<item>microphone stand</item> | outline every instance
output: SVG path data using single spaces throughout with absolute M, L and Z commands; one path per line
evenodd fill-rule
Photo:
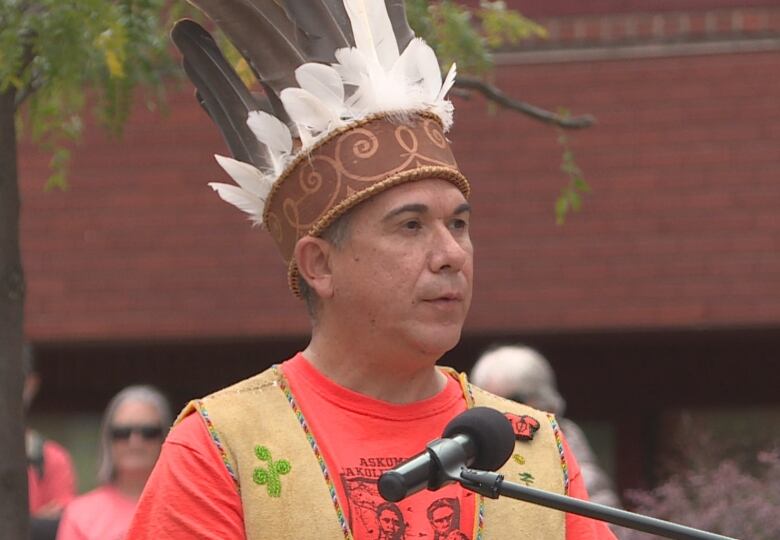
M 492 472 L 473 470 L 462 466 L 459 471 L 445 469 L 444 474 L 451 480 L 459 483 L 466 489 L 494 499 L 502 495 L 519 500 L 612 523 L 629 528 L 677 540 L 737 540 L 732 538 L 680 525 L 670 522 L 563 495 L 556 494 L 510 482 L 504 480 L 503 475 Z

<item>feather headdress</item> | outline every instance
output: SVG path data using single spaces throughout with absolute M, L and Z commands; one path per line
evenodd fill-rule
M 443 133 L 452 126 L 453 106 L 445 97 L 454 82 L 456 72 L 454 63 L 444 80 L 434 51 L 421 38 L 415 38 L 408 24 L 402 0 L 188 0 L 214 20 L 248 62 L 266 93 L 258 98 L 247 89 L 204 28 L 189 19 L 177 22 L 171 36 L 183 55 L 185 70 L 197 88 L 196 97 L 219 127 L 235 159 L 216 155 L 217 161 L 236 184 L 209 183 L 221 198 L 248 214 L 253 223 L 268 227 L 290 267 L 290 285 L 297 293 L 297 271 L 291 254 L 296 240 L 306 234 L 318 234 L 339 215 L 364 198 L 403 181 L 435 176 L 452 182 L 468 195 L 468 181 L 459 173 Z

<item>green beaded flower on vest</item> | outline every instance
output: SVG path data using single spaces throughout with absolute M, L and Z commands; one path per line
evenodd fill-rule
M 291 465 L 288 460 L 282 459 L 277 461 L 273 461 L 270 451 L 267 447 L 257 445 L 254 450 L 255 454 L 260 461 L 268 462 L 268 468 L 258 467 L 253 470 L 253 479 L 256 484 L 266 486 L 269 496 L 274 497 L 280 497 L 281 493 L 281 483 L 280 476 L 288 474 L 291 469 Z

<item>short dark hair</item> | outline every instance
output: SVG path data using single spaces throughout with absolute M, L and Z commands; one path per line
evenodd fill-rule
M 346 212 L 340 216 L 320 233 L 319 237 L 327 241 L 338 249 L 349 237 L 350 232 L 349 228 L 351 212 Z M 319 299 L 303 276 L 299 275 L 298 279 L 298 283 L 300 294 L 306 305 L 307 311 L 312 319 L 316 319 L 317 307 Z
M 459 527 L 460 515 L 460 510 L 458 498 L 440 498 L 431 503 L 427 509 L 426 513 L 429 520 L 433 521 L 433 513 L 440 508 L 450 508 L 453 512 L 453 524 L 457 527 Z

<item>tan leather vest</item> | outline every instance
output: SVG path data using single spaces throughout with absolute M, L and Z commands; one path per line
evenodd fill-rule
M 343 540 L 352 538 L 329 472 L 281 371 L 271 369 L 215 393 L 203 399 L 190 402 L 180 415 L 178 420 L 195 411 L 202 416 L 230 474 L 234 479 L 242 501 L 247 539 Z M 485 406 L 520 416 L 529 415 L 541 424 L 531 441 L 517 440 L 513 456 L 500 470 L 507 480 L 561 494 L 566 493 L 566 468 L 555 419 L 546 413 L 495 396 L 470 385 L 464 375 L 459 375 L 468 406 Z M 518 540 L 565 539 L 565 513 L 506 498 L 492 499 L 476 496 L 474 540 L 514 539 Z M 458 377 L 453 370 L 443 368 L 448 375 Z

